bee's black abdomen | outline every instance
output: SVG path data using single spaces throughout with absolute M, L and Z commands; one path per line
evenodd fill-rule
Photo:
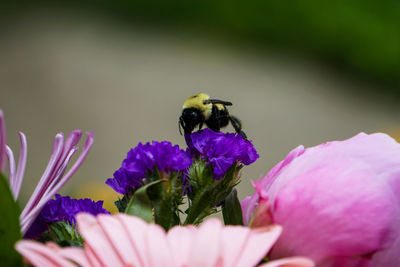
M 207 127 L 214 131 L 220 131 L 221 128 L 227 126 L 229 123 L 229 114 L 226 109 L 219 109 L 215 106 L 213 106 L 212 109 L 212 114 L 208 120 L 206 122 Z

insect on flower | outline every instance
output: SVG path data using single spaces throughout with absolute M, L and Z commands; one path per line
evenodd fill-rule
M 185 134 L 190 134 L 197 125 L 200 131 L 204 123 L 212 130 L 217 132 L 224 127 L 231 123 L 236 132 L 245 139 L 247 139 L 246 134 L 242 130 L 242 125 L 239 119 L 234 116 L 230 115 L 226 107 L 232 105 L 231 102 L 215 99 L 211 99 L 209 95 L 203 93 L 199 93 L 188 98 L 184 103 L 182 113 L 179 119 L 179 130 L 182 135 L 181 128 L 182 127 Z

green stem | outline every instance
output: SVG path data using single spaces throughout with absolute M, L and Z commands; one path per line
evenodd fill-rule
M 165 230 L 169 230 L 172 227 L 180 224 L 178 213 L 178 207 L 182 200 L 182 185 L 180 181 L 176 175 L 172 175 L 166 183 L 162 184 L 163 187 L 161 200 L 153 202 L 154 210 L 154 215 L 155 223 L 160 224 Z
M 212 208 L 216 205 L 213 205 L 214 203 L 210 203 L 211 194 L 210 190 L 204 190 L 199 196 L 194 199 L 191 206 L 188 214 L 184 223 L 184 225 L 190 224 L 194 224 L 196 222 L 200 219 L 208 214 L 210 209 L 210 204 L 212 204 Z

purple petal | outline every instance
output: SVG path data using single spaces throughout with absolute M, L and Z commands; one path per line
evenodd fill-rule
M 236 134 L 230 133 L 215 132 L 207 128 L 204 130 L 192 133 L 190 136 L 186 135 L 185 138 L 188 145 L 188 151 L 194 156 L 201 155 L 203 159 L 207 159 L 212 165 L 214 169 L 215 179 L 221 178 L 226 171 L 231 167 L 234 162 L 238 162 L 243 164 L 248 165 L 257 160 L 259 156 L 251 142 L 251 141 L 246 140 L 241 136 Z
M 45 172 L 35 191 L 21 215 L 20 217 L 22 228 L 22 233 L 25 233 L 30 227 L 45 205 L 61 188 L 71 177 L 77 170 L 83 162 L 87 155 L 93 143 L 93 133 L 89 132 L 81 153 L 78 158 L 68 172 L 64 175 L 63 175 L 65 168 L 76 148 L 72 147 L 77 144 L 81 135 L 81 130 L 76 130 L 69 135 L 63 148 L 62 141 L 60 139 L 60 135 L 57 135 L 54 143 L 53 152 L 54 152 L 50 160 L 48 167 Z M 67 153 L 65 148 L 70 148 Z M 61 157 L 63 157 L 63 161 L 59 161 Z M 62 150 L 63 154 L 60 156 Z
M 19 157 L 18 166 L 16 173 L 15 180 L 15 195 L 14 193 L 15 198 L 18 198 L 22 183 L 24 176 L 26 164 L 27 156 L 27 141 L 25 135 L 21 132 L 19 132 L 20 142 L 20 153 Z
M 6 132 L 6 128 L 3 111 L 0 108 L 0 171 L 3 172 L 5 171 L 6 163 L 6 146 L 7 142 L 6 138 L 7 138 Z
M 93 215 L 104 214 L 111 214 L 102 207 L 104 201 L 98 201 L 96 202 L 88 198 L 84 199 L 72 199 L 68 196 L 63 196 L 56 194 L 54 199 L 49 200 L 43 208 L 38 216 L 30 227 L 25 236 L 25 238 L 30 238 L 39 237 L 48 228 L 47 225 L 53 222 L 65 221 L 71 224 L 71 225 L 75 225 L 76 221 L 76 215 L 80 212 L 84 212 L 89 213 Z
M 6 146 L 6 153 L 8 158 L 9 164 L 9 184 L 12 191 L 15 199 L 16 199 L 14 187 L 16 171 L 16 165 L 13 153 L 10 147 L 8 146 Z
M 142 185 L 142 182 L 148 172 L 152 172 L 156 166 L 159 171 L 168 173 L 175 171 L 181 172 L 187 169 L 190 165 L 192 160 L 190 154 L 185 151 L 180 149 L 177 145 L 173 146 L 171 143 L 166 141 L 160 142 L 153 141 L 151 144 L 149 143 L 144 144 L 140 143 L 134 148 L 129 151 L 126 158 L 123 161 L 120 168 L 113 174 L 113 178 L 107 179 L 106 184 L 113 188 L 117 193 L 125 194 L 129 191 L 134 191 Z

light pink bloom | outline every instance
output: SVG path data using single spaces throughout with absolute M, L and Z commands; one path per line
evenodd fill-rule
M 76 130 L 71 132 L 64 142 L 64 137 L 63 133 L 58 133 L 55 137 L 49 162 L 40 180 L 28 202 L 20 215 L 21 231 L 25 234 L 44 206 L 61 188 L 72 176 L 77 170 L 83 162 L 87 155 L 93 143 L 93 133 L 89 132 L 81 153 L 70 169 L 66 172 L 67 167 L 74 153 L 78 150 L 77 144 L 80 140 L 82 135 L 82 130 Z M 13 152 L 6 144 L 6 132 L 3 113 L 0 109 L 0 171 L 4 171 L 5 164 L 4 157 L 5 153 L 8 157 L 9 163 L 9 181 L 10 187 L 15 199 L 18 198 L 24 175 L 26 163 L 27 149 L 27 144 L 25 135 L 19 131 L 21 148 L 20 149 L 18 165 L 15 162 Z
M 241 202 L 245 224 L 264 225 L 272 222 L 283 226 L 283 232 L 270 254 L 272 259 L 288 256 L 300 255 L 310 257 L 320 266 L 400 266 L 400 144 L 388 136 L 380 133 L 369 135 L 363 133 L 344 141 L 330 142 L 306 149 L 301 146 L 290 152 L 287 157 L 270 171 L 265 178 L 255 183 L 255 193 Z
M 78 228 L 85 241 L 84 248 L 61 248 L 53 243 L 42 244 L 34 241 L 24 240 L 17 243 L 16 248 L 29 262 L 36 266 L 71 266 L 71 262 L 75 262 L 82 266 L 107 266 L 180 267 L 200 266 L 205 267 L 216 267 L 255 266 L 266 254 L 279 236 L 281 230 L 281 226 L 272 226 L 254 229 L 241 226 L 222 226 L 219 220 L 212 218 L 207 220 L 198 228 L 191 226 L 174 226 L 167 234 L 160 225 L 146 223 L 142 219 L 124 214 L 117 214 L 113 216 L 106 216 L 100 215 L 96 217 L 81 212 L 77 217 Z M 264 267 L 283 266 L 299 267 L 313 266 L 313 262 L 305 258 L 295 257 L 270 262 L 263 265 Z

